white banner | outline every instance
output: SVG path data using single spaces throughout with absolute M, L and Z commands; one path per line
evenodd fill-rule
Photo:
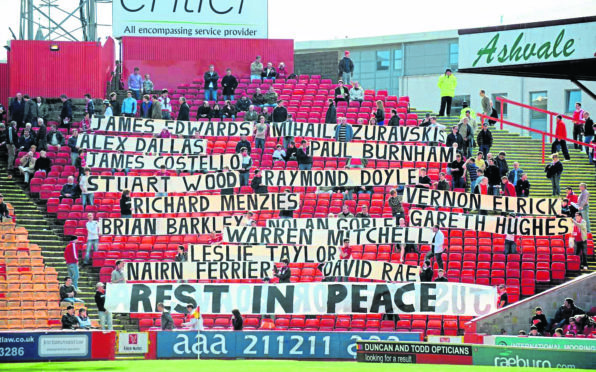
M 182 155 L 198 155 L 206 153 L 207 145 L 207 141 L 202 139 L 188 138 L 190 139 L 168 138 L 154 138 L 144 137 L 116 136 L 81 134 L 77 137 L 77 146 L 84 149 L 91 150 L 119 151 L 128 152 L 151 153 L 155 154 L 164 153 L 171 155 L 177 154 Z
M 280 262 L 285 259 L 292 263 L 321 263 L 339 258 L 340 247 L 322 245 L 318 246 L 290 245 L 196 245 L 190 244 L 188 247 L 188 261 L 204 261 L 208 262 L 217 261 L 265 261 Z
M 402 145 L 392 144 L 366 143 L 327 141 L 311 141 L 312 157 L 356 158 L 365 159 L 376 159 L 392 161 L 425 162 L 451 163 L 454 159 L 454 151 L 452 147 Z
M 313 283 L 248 285 L 244 284 L 114 284 L 108 282 L 105 308 L 115 313 L 157 313 L 156 304 L 161 301 L 172 313 L 185 313 L 187 304 L 200 307 L 203 314 L 231 314 L 232 310 L 237 309 L 243 314 L 294 314 L 309 315 L 366 313 L 397 314 L 413 313 L 432 315 L 448 315 L 479 316 L 491 313 L 497 309 L 497 295 L 495 287 L 458 283 L 359 283 L 355 284 L 343 283 L 321 283 Z
M 95 192 L 121 192 L 127 189 L 133 193 L 140 192 L 163 192 L 167 193 L 172 192 L 185 192 L 208 191 L 240 187 L 240 173 L 233 171 L 202 174 L 201 173 L 188 176 L 89 176 L 88 181 L 88 191 Z
M 159 170 L 162 165 L 168 170 L 185 171 L 217 171 L 227 167 L 231 170 L 236 170 L 241 169 L 242 161 L 241 155 L 237 154 L 183 156 L 184 155 L 166 156 L 156 156 L 98 152 L 88 152 L 86 158 L 86 166 L 90 168 L 115 169 L 118 170 L 125 169 L 146 170 L 148 169 Z
M 397 226 L 396 218 L 294 218 L 290 219 L 267 219 L 267 227 L 295 228 L 310 229 L 337 230 L 346 229 L 350 230 L 357 229 L 364 229 L 380 227 L 393 227 Z
M 412 185 L 418 183 L 419 171 L 414 168 L 403 168 L 399 169 L 359 169 L 337 170 L 264 170 L 261 172 L 263 185 L 270 186 L 317 187 L 367 186 L 406 185 Z
M 190 235 L 207 234 L 221 231 L 224 226 L 238 226 L 244 221 L 244 216 L 218 216 L 216 217 L 191 217 L 169 218 L 105 218 L 99 220 L 100 235 L 138 236 L 155 235 Z
M 124 36 L 220 38 L 245 38 L 268 39 L 268 0 L 214 0 L 206 1 L 200 0 L 170 1 L 118 0 L 112 2 L 112 35 L 117 38 Z

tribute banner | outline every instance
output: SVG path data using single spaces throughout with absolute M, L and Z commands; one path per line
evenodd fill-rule
M 397 226 L 397 222 L 395 218 L 297 218 L 293 219 L 271 219 L 267 220 L 267 227 L 294 228 L 309 229 L 334 230 L 347 229 L 351 230 L 356 229 L 363 229 L 381 227 L 393 227 Z
M 138 197 L 132 198 L 132 206 L 135 214 L 161 214 L 237 211 L 272 210 L 295 210 L 299 208 L 300 204 L 300 194 L 284 193 L 272 193 L 270 194 L 250 194 L 216 195 L 180 196 L 152 197 Z
M 166 120 L 124 117 L 121 116 L 117 117 L 112 116 L 107 118 L 99 117 L 92 117 L 90 130 L 105 132 L 124 132 L 144 134 L 150 133 L 159 134 L 164 128 L 174 135 L 195 136 L 196 132 L 200 136 L 249 136 L 253 134 L 255 125 L 251 122 L 218 122 L 188 121 Z
M 354 135 L 353 140 L 375 141 L 388 142 L 437 142 L 446 143 L 446 135 L 443 130 L 436 128 L 405 126 L 383 126 L 361 125 L 352 125 Z M 270 136 L 275 137 L 283 137 L 287 136 L 298 137 L 307 137 L 321 139 L 334 139 L 336 124 L 301 123 L 293 122 L 283 122 L 279 123 L 271 123 L 269 130 Z
M 515 197 L 484 195 L 447 191 L 433 190 L 418 188 L 405 188 L 403 202 L 410 204 L 419 204 L 427 206 L 440 207 L 448 207 L 478 210 L 478 209 L 511 213 L 517 213 L 525 215 L 556 215 L 560 214 L 561 208 L 561 202 L 559 199 L 522 197 Z
M 207 141 L 200 139 L 156 138 L 115 136 L 80 134 L 77 139 L 77 146 L 89 150 L 121 151 L 126 152 L 155 153 L 194 155 L 205 154 L 207 147 Z
M 376 159 L 394 161 L 425 162 L 432 162 L 449 163 L 454 160 L 454 151 L 452 147 L 425 146 L 368 143 L 342 142 L 332 141 L 312 141 L 310 145 L 312 150 L 312 157 L 360 158 L 365 159 Z
M 196 217 L 174 218 L 108 218 L 99 220 L 100 230 L 100 235 L 124 235 L 128 236 L 169 235 L 207 234 L 221 231 L 224 226 L 237 226 L 241 224 L 244 218 L 243 216 L 218 216 L 216 217 Z
M 240 177 L 238 172 L 232 171 L 221 172 L 201 174 L 201 173 L 189 176 L 92 176 L 88 176 L 88 191 L 95 192 L 121 192 L 127 189 L 133 192 L 185 192 L 208 191 L 240 187 Z
M 242 284 L 175 284 L 153 283 L 149 284 L 135 283 L 117 284 L 107 283 L 105 308 L 113 313 L 157 313 L 156 304 L 162 302 L 172 313 L 186 313 L 186 305 L 200 306 L 202 313 L 211 314 L 230 314 L 233 309 L 238 309 L 241 314 L 301 314 L 308 315 L 370 313 L 393 314 L 416 313 L 431 315 L 447 315 L 480 316 L 496 310 L 496 287 L 459 283 L 333 283 L 318 282 L 312 283 L 246 285 Z
M 412 244 L 428 244 L 432 242 L 433 234 L 433 229 L 419 228 L 386 227 L 380 228 L 349 230 L 324 230 L 289 228 L 277 228 L 245 226 L 241 227 L 228 227 L 224 229 L 223 241 L 238 244 L 282 244 L 305 245 L 324 245 L 341 246 L 344 239 L 349 239 L 350 243 L 355 245 L 368 244 L 393 244 L 397 243 Z
M 188 255 L 189 261 L 252 261 L 265 261 L 280 262 L 284 259 L 288 259 L 292 263 L 321 263 L 333 260 L 339 259 L 340 247 L 333 246 L 275 245 L 198 245 L 190 244 L 188 247 Z
M 413 210 L 411 209 L 409 213 L 411 226 L 424 227 L 431 227 L 438 224 L 441 228 L 473 230 L 505 235 L 510 234 L 524 236 L 547 236 L 564 235 L 573 232 L 573 221 L 569 218 L 545 217 L 510 217 L 477 215 L 475 214 L 463 214 L 438 211 L 420 210 Z
M 419 175 L 418 169 L 410 168 L 404 168 L 400 169 L 361 169 L 339 170 L 262 170 L 262 185 L 269 186 L 318 187 L 366 186 L 408 185 L 417 183 Z
M 326 262 L 319 268 L 325 277 L 349 277 L 363 279 L 381 280 L 388 282 L 415 282 L 420 281 L 419 273 L 421 268 L 414 266 L 381 261 L 359 260 L 349 259 L 345 260 L 342 259 Z
M 227 167 L 231 170 L 236 170 L 241 169 L 241 155 L 237 154 L 231 154 L 204 156 L 181 156 L 177 155 L 173 156 L 157 156 L 111 153 L 88 152 L 86 159 L 87 167 L 92 168 L 123 169 L 150 169 L 159 170 L 162 165 L 168 170 L 185 171 L 217 171 Z

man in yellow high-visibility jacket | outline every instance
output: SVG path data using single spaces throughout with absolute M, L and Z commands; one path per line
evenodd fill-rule
M 443 75 L 439 77 L 437 86 L 439 87 L 441 95 L 441 103 L 438 117 L 439 116 L 443 116 L 445 115 L 450 116 L 452 100 L 455 93 L 455 89 L 457 85 L 457 81 L 456 76 L 452 74 L 452 70 L 448 68 Z

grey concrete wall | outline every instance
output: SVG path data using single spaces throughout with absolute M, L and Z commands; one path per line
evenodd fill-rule
M 297 75 L 303 74 L 316 75 L 321 75 L 323 79 L 331 79 L 336 83 L 338 76 L 338 71 L 339 53 L 336 51 L 331 51 L 327 52 L 318 52 L 299 54 L 294 54 L 294 70 Z
M 509 306 L 493 314 L 478 319 L 477 323 L 476 332 L 492 335 L 500 334 L 502 328 L 509 334 L 515 335 L 522 329 L 528 332 L 530 327 L 530 322 L 534 309 L 539 306 L 542 307 L 544 313 L 548 319 L 554 317 L 555 312 L 563 303 L 565 298 L 573 298 L 576 306 L 587 311 L 593 306 L 596 306 L 596 272 L 591 274 L 581 276 L 574 280 Z

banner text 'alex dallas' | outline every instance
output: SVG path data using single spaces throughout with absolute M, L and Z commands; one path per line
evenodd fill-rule
M 459 283 L 360 283 L 356 284 L 344 283 L 316 283 L 278 284 L 274 285 L 216 284 L 130 284 L 116 284 L 108 283 L 105 308 L 115 313 L 156 313 L 156 303 L 161 302 L 174 313 L 186 313 L 186 305 L 200 306 L 202 312 L 209 314 L 230 314 L 233 309 L 238 309 L 241 314 L 316 314 L 393 313 L 413 313 L 445 315 L 480 316 L 496 310 L 496 288 L 487 286 Z
M 139 192 L 192 192 L 199 191 L 218 190 L 226 188 L 234 188 L 240 186 L 240 176 L 238 172 L 232 171 L 226 172 L 218 172 L 214 173 L 198 174 L 186 176 L 89 176 L 88 181 L 88 190 L 94 192 L 121 192 L 126 189 L 134 193 Z
M 417 184 L 419 175 L 418 169 L 410 168 L 403 168 L 401 169 L 360 169 L 338 170 L 264 170 L 261 172 L 262 176 L 262 183 L 267 186 L 319 187 L 365 186 L 371 186 L 410 185 Z
M 159 154 L 157 153 L 194 155 L 205 154 L 207 147 L 207 141 L 202 139 L 188 138 L 190 139 L 141 137 L 121 136 L 93 135 L 84 133 L 79 135 L 77 139 L 77 146 L 81 148 L 93 151 L 93 150 L 150 153 Z

